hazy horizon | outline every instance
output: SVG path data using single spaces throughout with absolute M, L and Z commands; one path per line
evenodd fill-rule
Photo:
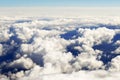
M 97 17 L 102 16 L 120 16 L 120 7 L 0 7 L 0 16 L 29 16 L 44 17 L 74 17 L 89 16 L 99 16 Z

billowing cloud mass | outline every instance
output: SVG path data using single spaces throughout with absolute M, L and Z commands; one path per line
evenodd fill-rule
M 0 80 L 89 80 L 87 79 L 96 80 L 120 80 L 120 75 L 119 77 L 120 71 L 120 18 L 118 17 L 98 17 L 91 18 L 93 17 L 83 18 L 50 18 L 28 17 L 1 17 L 0 20 Z

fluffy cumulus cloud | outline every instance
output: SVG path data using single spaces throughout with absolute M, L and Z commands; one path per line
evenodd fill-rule
M 0 75 L 0 80 L 62 80 L 89 80 L 87 79 L 96 80 L 112 80 L 116 77 L 116 80 L 120 80 L 120 63 L 119 65 L 120 57 L 120 18 L 118 17 L 105 17 L 99 18 L 101 17 L 95 18 L 90 17 L 86 18 L 46 18 L 24 17 L 20 18 L 16 17 L 12 18 L 8 17 L 1 17 L 0 20 Z

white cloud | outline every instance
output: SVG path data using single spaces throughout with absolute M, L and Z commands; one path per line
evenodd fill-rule
M 119 46 L 120 42 L 119 38 L 116 40 L 114 40 L 115 35 L 120 34 L 119 25 L 120 18 L 119 17 L 115 17 L 109 18 L 107 17 L 101 18 L 92 17 L 86 18 L 43 18 L 27 17 L 21 18 L 17 17 L 15 18 L 11 18 L 5 17 L 7 18 L 1 18 L 1 26 L 6 26 L 1 28 L 0 29 L 0 58 L 1 56 L 0 62 L 1 76 L 5 76 L 0 79 L 6 80 L 10 78 L 20 80 L 39 80 L 37 79 L 46 80 L 62 80 L 60 79 L 67 80 L 84 80 L 88 80 L 88 78 L 95 80 L 102 80 L 100 79 L 108 80 L 112 80 L 114 76 L 118 76 L 115 78 L 120 79 L 118 75 L 120 73 L 119 64 L 119 55 L 120 51 Z M 110 61 L 105 64 L 101 59 L 101 58 L 105 58 Z M 15 69 L 20 69 L 20 72 L 19 70 L 15 72 L 11 70 L 10 71 L 11 68 Z M 106 51 L 106 47 L 108 47 L 112 48 L 114 48 L 109 50 L 109 48 Z M 104 44 L 108 46 L 106 46 L 99 47 L 100 45 L 104 45 Z M 93 47 L 98 46 L 98 49 Z M 109 71 L 106 70 L 107 66 Z M 7 74 L 8 78 L 4 75 Z M 69 39 L 65 38 L 69 36 Z M 112 56 L 113 54 L 117 56 Z M 6 71 L 5 72 L 6 69 L 10 69 Z M 116 72 L 111 72 L 115 70 Z
M 22 58 L 15 60 L 11 63 L 8 64 L 8 69 L 10 66 L 10 68 L 23 69 L 29 69 L 33 67 L 33 61 L 29 58 L 20 57 Z
M 0 44 L 0 56 L 4 54 L 2 54 L 3 49 L 2 44 Z
M 120 54 L 120 47 L 119 47 L 114 51 L 113 52 L 113 53 L 118 54 Z
M 120 71 L 120 65 L 119 60 L 120 62 L 120 56 L 116 56 L 118 57 L 113 58 L 110 64 L 110 71 Z
M 115 79 L 116 76 L 116 80 L 119 80 L 120 79 L 119 72 L 115 72 L 111 73 L 106 71 L 100 70 L 96 70 L 98 71 L 88 71 L 90 72 L 86 71 L 83 71 L 75 72 L 71 74 L 49 74 L 36 76 L 36 75 L 33 77 L 24 77 L 20 79 L 23 80 L 28 80 L 32 79 L 37 80 L 39 79 L 44 80 L 62 80 L 60 79 L 65 80 L 79 80 L 77 79 L 82 80 L 84 79 L 85 80 L 91 79 L 94 80 L 104 80 L 102 79 L 107 80 L 111 80 Z

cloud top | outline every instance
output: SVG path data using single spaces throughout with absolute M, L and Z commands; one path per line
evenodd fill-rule
M 11 18 L 5 17 L 7 18 L 1 18 L 0 37 L 0 78 L 3 80 L 15 80 L 13 79 L 20 80 L 38 80 L 36 79 L 46 80 L 50 79 L 52 80 L 56 79 L 57 80 L 61 79 L 66 80 L 66 79 L 75 80 L 82 79 L 86 80 L 89 78 L 95 80 L 102 80 L 100 79 L 108 80 L 112 80 L 114 76 L 118 76 L 115 78 L 120 79 L 118 75 L 120 72 L 120 63 L 119 65 L 120 57 L 120 22 L 119 24 L 120 19 L 118 17 L 112 18 L 79 18 L 35 18 L 31 17 L 21 18 Z M 77 76 L 82 75 L 80 77 L 76 78 L 74 77 Z M 70 77 L 65 77 L 65 76 L 69 76 Z

